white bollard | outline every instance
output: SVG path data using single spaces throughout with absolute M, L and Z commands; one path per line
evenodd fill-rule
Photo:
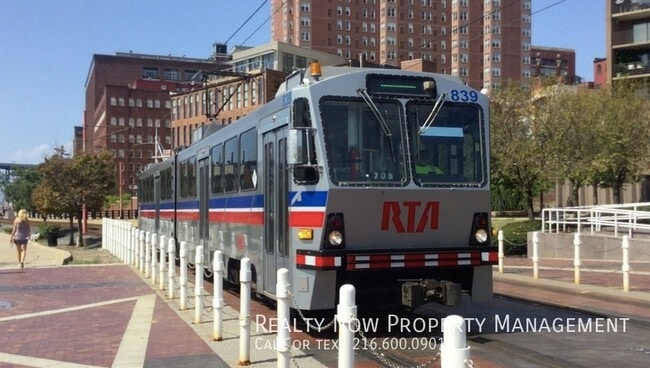
M 131 250 L 131 263 L 136 269 L 137 267 L 137 250 L 139 245 L 138 238 L 139 230 L 136 226 L 132 228 Z
M 139 259 L 139 264 L 138 262 L 140 272 L 143 273 L 144 269 L 145 253 L 144 249 L 145 247 L 145 231 L 141 229 L 140 234 L 140 239 L 138 251 Z
M 165 248 L 167 244 L 167 238 L 165 235 L 161 235 L 160 237 L 159 252 L 159 290 L 163 291 L 165 282 L 164 276 L 165 268 L 165 254 L 166 256 Z
M 622 245 L 623 265 L 622 263 L 623 279 L 623 291 L 628 292 L 630 287 L 629 282 L 629 273 L 630 269 L 629 258 L 629 239 L 627 235 L 623 236 Z
M 156 233 L 153 233 L 151 239 L 151 260 L 150 267 L 151 281 L 152 285 L 156 285 L 157 263 L 156 251 L 158 247 L 158 237 Z
M 580 285 L 580 268 L 581 264 L 580 257 L 580 248 L 581 242 L 579 233 L 575 233 L 574 238 L 574 282 L 576 285 Z
M 538 233 L 539 232 L 535 231 L 532 236 L 533 246 L 533 255 L 532 259 L 533 263 L 533 275 L 534 279 L 538 279 L 539 277 L 539 259 L 538 255 L 539 239 Z
M 341 286 L 339 293 L 339 303 L 337 306 L 337 314 L 336 316 L 338 321 L 339 335 L 338 368 L 354 368 L 354 338 L 355 332 L 358 327 L 354 327 L 353 324 L 357 319 L 357 308 L 355 298 L 356 291 L 353 285 L 347 284 Z
M 168 274 L 168 298 L 172 300 L 175 296 L 174 294 L 175 290 L 174 286 L 175 270 L 175 238 L 170 238 L 168 242 Z
M 289 271 L 285 268 L 280 268 L 277 272 L 276 294 L 277 300 L 277 335 L 276 339 L 277 365 L 278 368 L 289 368 L 290 358 L 291 339 L 290 336 L 290 307 L 289 294 L 290 290 L 289 277 Z
M 180 310 L 186 310 L 187 288 L 187 242 L 181 240 L 180 247 L 180 273 L 179 277 L 180 289 Z
M 145 263 L 144 270 L 145 276 L 146 278 L 150 277 L 150 273 L 151 253 L 151 237 L 152 233 L 148 232 L 146 233 L 145 242 Z
M 102 230 L 103 228 L 102 235 L 102 248 L 104 249 L 108 249 L 109 243 L 108 245 L 109 233 L 107 230 L 108 228 L 108 219 L 103 217 L 102 222 Z
M 504 248 L 504 237 L 503 230 L 499 230 L 498 233 L 498 271 L 499 273 L 503 273 Z
M 443 340 L 440 349 L 441 368 L 466 368 L 470 362 L 470 348 L 466 343 L 466 327 L 464 319 L 460 316 L 456 315 L 451 315 L 443 319 Z
M 251 318 L 250 314 L 251 302 L 251 285 L 252 277 L 250 259 L 246 257 L 241 260 L 240 271 L 240 317 L 239 315 L 240 334 L 239 365 L 250 365 L 250 326 Z
M 224 266 L 222 260 L 222 252 L 218 250 L 214 252 L 213 265 L 213 278 L 214 276 L 213 285 L 213 307 L 214 315 L 213 338 L 214 341 L 223 341 L 222 331 L 223 311 L 224 302 L 223 299 L 223 282 Z
M 202 245 L 198 245 L 195 249 L 195 314 L 194 323 L 198 324 L 202 323 L 202 312 L 203 308 L 202 297 L 204 289 L 203 286 L 203 268 L 204 256 L 203 251 L 204 247 Z

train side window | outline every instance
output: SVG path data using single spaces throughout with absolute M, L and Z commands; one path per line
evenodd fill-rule
M 252 190 L 256 188 L 257 178 L 257 131 L 253 129 L 243 133 L 240 137 L 240 185 L 242 191 L 248 190 Z
M 211 152 L 212 166 L 211 191 L 214 194 L 222 194 L 223 192 L 223 144 L 218 144 L 212 148 Z
M 294 128 L 308 128 L 312 127 L 308 100 L 305 98 L 299 98 L 294 101 L 293 108 L 293 122 Z
M 225 142 L 224 151 L 224 188 L 226 193 L 236 192 L 239 189 L 238 178 L 239 155 L 238 138 L 234 137 Z
M 183 198 L 187 198 L 188 194 L 187 180 L 188 176 L 188 162 L 189 161 L 185 160 L 180 163 L 180 177 L 178 183 L 179 181 L 180 189 L 180 197 Z
M 188 184 L 187 182 L 188 188 L 188 193 L 187 193 L 189 197 L 196 197 L 196 159 L 193 155 L 188 161 Z
M 293 165 L 293 173 L 294 181 L 299 184 L 313 184 L 317 183 L 319 179 L 315 146 L 314 129 L 313 131 L 308 99 L 304 98 L 297 98 L 293 104 L 293 128 L 290 132 L 288 144 L 289 159 L 289 163 Z

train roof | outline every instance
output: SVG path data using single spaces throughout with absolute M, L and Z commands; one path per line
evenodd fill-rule
M 338 77 L 343 75 L 350 76 L 356 74 L 361 74 L 363 75 L 371 73 L 376 74 L 395 75 L 416 76 L 428 75 L 434 77 L 438 80 L 443 79 L 451 83 L 458 84 L 466 84 L 458 77 L 444 74 L 416 71 L 398 69 L 378 68 L 360 68 L 341 66 L 326 66 L 319 68 L 320 72 L 316 78 L 309 69 L 304 69 L 296 70 L 286 78 L 284 83 L 279 86 L 275 96 L 276 98 L 290 90 L 300 87 L 304 87 L 315 84 L 322 81 Z

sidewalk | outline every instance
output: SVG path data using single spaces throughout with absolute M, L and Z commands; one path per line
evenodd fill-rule
M 25 267 L 35 268 L 57 266 L 63 265 L 65 261 L 71 257 L 71 253 L 56 248 L 42 245 L 36 242 L 29 241 L 25 259 Z M 18 256 L 16 246 L 10 243 L 10 234 L 0 231 L 0 270 L 5 269 L 19 268 Z M 1 228 L 3 230 L 8 227 L 5 226 Z

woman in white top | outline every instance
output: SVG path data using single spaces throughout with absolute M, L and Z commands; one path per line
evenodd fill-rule
M 14 243 L 16 246 L 18 254 L 18 261 L 20 265 L 20 269 L 24 267 L 24 262 L 26 253 L 27 245 L 29 239 L 30 233 L 30 226 L 28 218 L 28 214 L 25 209 L 21 209 L 18 213 L 18 215 L 13 224 L 13 229 L 11 235 L 11 243 Z

